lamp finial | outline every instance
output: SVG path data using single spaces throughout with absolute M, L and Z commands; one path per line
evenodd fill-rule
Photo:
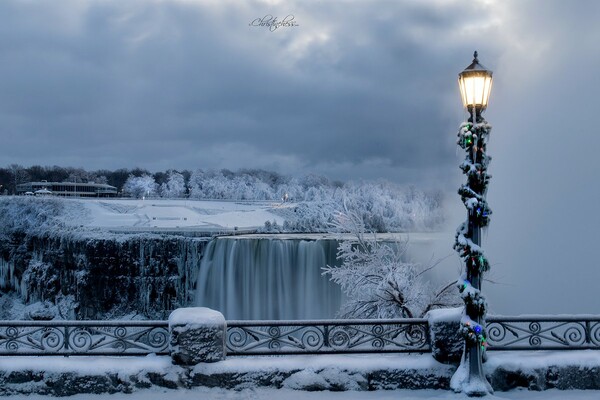
M 477 62 L 478 62 L 478 52 L 476 51 L 474 51 L 473 57 L 474 55 L 474 60 L 472 61 Z

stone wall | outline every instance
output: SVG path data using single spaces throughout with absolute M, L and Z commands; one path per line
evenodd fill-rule
M 238 357 L 212 363 L 202 363 L 195 366 L 173 366 L 171 356 L 127 357 L 120 358 L 100 357 L 1 357 L 0 362 L 0 397 L 18 394 L 39 394 L 57 396 L 68 396 L 80 393 L 129 393 L 146 388 L 189 389 L 202 387 L 238 390 L 264 387 L 303 390 L 358 391 L 408 389 L 414 390 L 427 389 L 449 390 L 449 381 L 455 370 L 454 366 L 436 362 L 429 354 L 374 355 L 346 355 L 269 357 Z M 569 359 L 549 358 L 546 366 L 537 365 L 533 352 L 493 352 L 483 369 L 496 392 L 521 388 L 538 391 L 554 388 L 563 390 L 578 389 L 600 390 L 600 351 L 577 351 L 569 352 Z

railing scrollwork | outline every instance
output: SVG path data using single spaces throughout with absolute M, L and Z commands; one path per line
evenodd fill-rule
M 294 354 L 369 353 L 431 352 L 428 321 L 424 319 L 396 319 L 392 320 L 327 320 L 283 321 L 227 321 L 226 340 L 226 353 L 232 356 Z M 0 321 L 0 355 L 126 355 L 169 354 L 169 330 L 167 321 Z M 527 316 L 513 317 L 493 316 L 487 317 L 488 351 L 515 350 L 567 350 L 600 349 L 600 316 Z
M 600 317 L 590 316 L 523 316 L 521 317 L 490 317 L 487 322 L 487 326 L 489 350 L 567 350 L 600 349 Z
M 168 323 L 164 321 L 0 321 L 0 355 L 128 355 L 169 354 L 169 340 Z
M 386 352 L 430 352 L 427 319 L 404 319 L 402 320 L 327 320 L 305 321 L 228 321 L 226 343 L 228 355 L 255 355 L 353 353 Z

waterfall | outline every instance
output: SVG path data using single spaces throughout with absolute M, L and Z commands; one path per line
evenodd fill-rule
M 336 264 L 337 241 L 333 240 L 316 240 L 253 238 L 218 238 L 210 242 L 201 261 L 196 290 L 196 305 L 210 308 L 221 311 L 227 319 L 310 319 L 333 318 L 340 307 L 342 296 L 339 286 L 322 276 L 322 267 Z

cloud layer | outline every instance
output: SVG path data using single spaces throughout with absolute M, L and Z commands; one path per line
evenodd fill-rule
M 335 179 L 386 178 L 400 182 L 439 187 L 452 193 L 462 180 L 457 166 L 463 156 L 455 150 L 455 131 L 465 115 L 460 105 L 455 76 L 471 61 L 472 50 L 478 49 L 482 63 L 494 70 L 495 82 L 487 118 L 494 127 L 489 151 L 494 157 L 489 200 L 495 212 L 486 247 L 495 266 L 493 278 L 506 284 L 489 287 L 492 309 L 501 312 L 598 312 L 600 301 L 591 283 L 600 280 L 594 247 L 600 222 L 596 208 L 600 195 L 598 180 L 600 139 L 596 127 L 600 30 L 597 20 L 600 4 L 594 1 L 379 1 L 283 2 L 273 1 L 69 1 L 4 1 L 0 3 L 0 135 L 3 163 L 80 166 L 90 169 L 140 166 L 154 171 L 170 168 L 268 168 L 284 173 L 320 173 Z M 270 30 L 249 25 L 252 20 L 271 14 L 281 19 L 291 14 L 299 26 Z M 464 216 L 457 196 L 450 195 L 451 227 Z

